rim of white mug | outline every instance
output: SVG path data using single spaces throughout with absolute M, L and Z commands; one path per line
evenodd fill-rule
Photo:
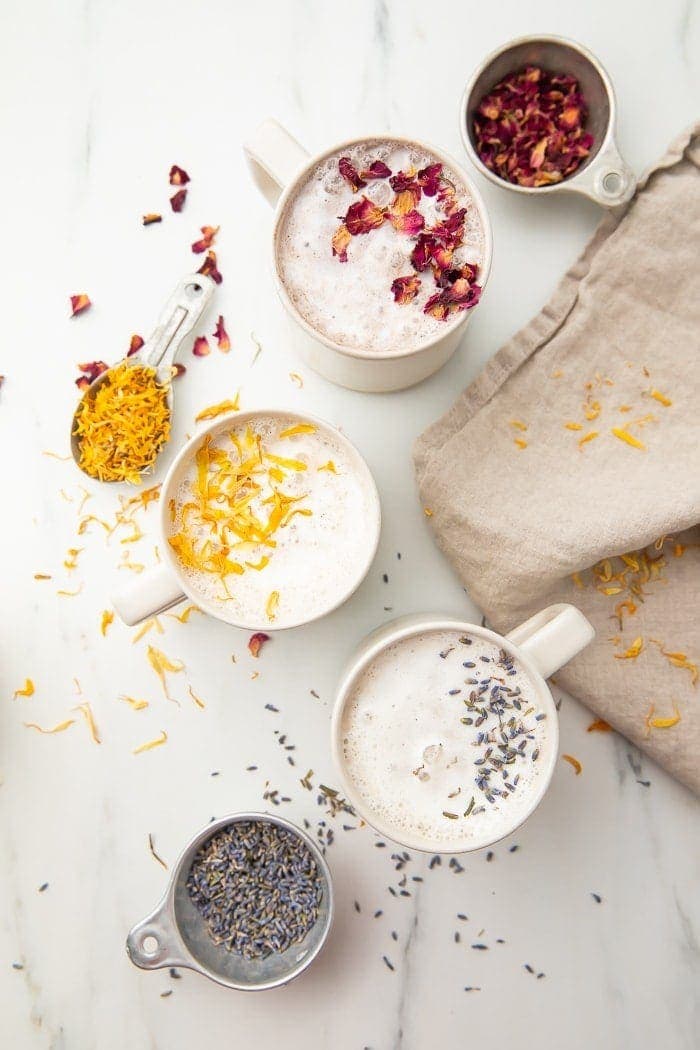
M 288 630 L 314 622 L 334 612 L 352 596 L 366 577 L 377 552 L 381 533 L 381 506 L 376 482 L 365 459 L 350 439 L 331 423 L 313 414 L 280 407 L 267 407 L 222 415 L 195 433 L 180 450 L 171 464 L 163 482 L 160 500 L 159 528 L 163 542 L 161 556 L 175 576 L 185 596 L 202 611 L 231 626 L 254 632 L 258 631 L 268 633 Z M 186 459 L 190 458 L 205 436 L 224 429 L 232 423 L 238 424 L 259 417 L 284 417 L 301 422 L 310 422 L 328 431 L 357 459 L 365 471 L 368 497 L 372 506 L 374 530 L 361 571 L 334 604 L 310 616 L 277 626 L 274 621 L 248 622 L 226 618 L 221 612 L 221 605 L 208 599 L 192 588 L 167 540 L 169 521 L 169 499 L 173 494 L 171 488 L 181 466 Z
M 296 322 L 311 336 L 330 348 L 349 357 L 365 360 L 397 360 L 415 355 L 440 343 L 447 334 L 451 334 L 463 327 L 480 304 L 462 312 L 462 316 L 445 330 L 407 350 L 362 350 L 339 343 L 326 336 L 308 322 L 293 302 L 282 279 L 278 262 L 278 234 L 287 204 L 308 174 L 314 167 L 335 153 L 371 141 L 396 143 L 409 146 L 416 146 L 435 156 L 447 167 L 452 169 L 462 180 L 478 211 L 484 238 L 484 257 L 479 269 L 479 283 L 483 294 L 489 278 L 493 259 L 493 234 L 490 218 L 483 198 L 476 184 L 464 168 L 454 157 L 443 150 L 421 140 L 393 134 L 369 134 L 344 140 L 310 157 L 282 192 L 276 206 L 275 219 L 272 232 L 272 254 L 273 274 L 277 292 L 284 306 Z
M 550 786 L 558 758 L 559 738 L 559 723 L 555 701 L 546 682 L 530 658 L 507 637 L 489 629 L 451 616 L 419 614 L 396 621 L 411 620 L 392 630 L 391 622 L 377 629 L 377 638 L 365 651 L 364 646 L 370 636 L 360 643 L 361 655 L 352 657 L 337 690 L 331 721 L 331 749 L 334 762 L 345 796 L 365 822 L 377 832 L 404 847 L 428 854 L 461 854 L 473 852 L 494 845 L 511 835 L 529 819 L 538 807 Z M 442 630 L 455 631 L 478 636 L 494 643 L 514 655 L 531 677 L 547 715 L 551 744 L 547 767 L 541 776 L 537 792 L 533 795 L 530 806 L 522 817 L 506 831 L 494 837 L 487 837 L 472 845 L 461 840 L 458 845 L 447 841 L 428 841 L 407 834 L 397 838 L 397 828 L 382 820 L 371 808 L 357 790 L 348 772 L 342 746 L 342 717 L 353 688 L 360 676 L 377 657 L 392 645 L 412 637 Z

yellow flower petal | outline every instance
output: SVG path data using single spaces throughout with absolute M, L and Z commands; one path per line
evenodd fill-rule
M 642 450 L 646 450 L 646 446 L 624 428 L 613 427 L 612 430 L 612 434 L 622 441 L 635 448 Z
M 103 636 L 106 636 L 108 627 L 114 622 L 114 612 L 110 610 L 104 610 L 102 614 L 100 629 Z
M 24 687 L 19 689 L 15 690 L 13 697 L 14 700 L 18 697 L 30 697 L 34 695 L 35 691 L 35 685 L 31 678 L 26 678 Z
M 160 736 L 144 743 L 133 749 L 132 754 L 136 755 L 153 749 L 166 743 L 168 738 L 166 731 L 161 731 Z
M 84 702 L 76 706 L 75 710 L 80 711 L 85 720 L 92 739 L 95 744 L 100 744 L 101 740 L 97 726 L 95 722 L 91 707 L 89 702 Z
M 280 432 L 279 436 L 281 439 L 303 434 L 312 434 L 316 432 L 317 428 L 315 425 L 308 423 L 301 423 L 290 427 Z
M 230 412 L 238 411 L 240 406 L 240 392 L 238 392 L 233 400 L 224 400 L 216 404 L 211 405 L 199 412 L 195 418 L 195 422 L 213 419 L 222 414 Z
M 266 608 L 266 613 L 269 620 L 273 620 L 275 619 L 279 604 L 280 596 L 278 591 L 272 591 L 267 599 Z
M 23 723 L 26 727 L 34 729 L 43 734 L 52 734 L 64 731 L 74 724 L 74 719 L 68 719 L 49 729 L 43 728 L 35 723 Z
M 576 776 L 580 775 L 582 771 L 582 765 L 580 761 L 573 756 L 566 754 L 562 754 L 562 759 L 568 762 L 574 769 Z

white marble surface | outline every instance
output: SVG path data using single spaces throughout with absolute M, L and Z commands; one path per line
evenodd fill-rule
M 561 710 L 563 748 L 584 762 L 581 777 L 560 762 L 550 794 L 532 820 L 488 860 L 482 852 L 467 859 L 461 875 L 444 866 L 397 901 L 386 890 L 398 877 L 368 830 L 341 831 L 328 854 L 337 889 L 337 918 L 327 950 L 312 969 L 289 988 L 258 996 L 228 992 L 185 970 L 181 980 L 136 970 L 124 954 L 124 934 L 158 899 L 167 877 L 146 848 L 149 831 L 168 863 L 193 831 L 216 814 L 261 805 L 265 778 L 293 798 L 282 811 L 295 821 L 322 815 L 296 778 L 312 766 L 316 779 L 332 783 L 327 726 L 336 677 L 355 640 L 391 615 L 420 610 L 474 611 L 434 546 L 415 497 L 408 449 L 418 431 L 441 412 L 498 346 L 536 311 L 594 228 L 599 213 L 582 199 L 522 200 L 481 182 L 494 224 L 497 259 L 488 292 L 457 357 L 432 381 L 399 395 L 367 396 L 333 388 L 288 357 L 283 316 L 266 269 L 270 212 L 250 184 L 240 143 L 261 118 L 275 114 L 311 149 L 349 135 L 386 130 L 427 138 L 462 156 L 455 116 L 464 80 L 481 55 L 511 35 L 542 30 L 573 35 L 601 55 L 620 96 L 620 148 L 639 172 L 695 114 L 699 86 L 700 14 L 690 0 L 499 3 L 278 3 L 39 0 L 5 10 L 0 69 L 3 84 L 4 330 L 0 356 L 0 446 L 3 458 L 3 604 L 0 763 L 1 860 L 0 1007 L 3 1047 L 63 1050 L 187 1050 L 200 1045 L 389 1050 L 480 1045 L 690 1050 L 698 1044 L 698 806 L 689 794 L 614 735 L 586 734 L 590 714 L 566 697 Z M 202 223 L 221 223 L 218 252 L 225 281 L 217 296 L 235 345 L 229 356 L 185 357 L 188 373 L 177 388 L 177 433 L 159 475 L 200 407 L 240 389 L 245 408 L 275 400 L 338 421 L 366 455 L 380 485 L 385 518 L 381 548 L 370 576 L 350 604 L 322 623 L 275 638 L 254 665 L 242 633 L 197 616 L 186 627 L 166 618 L 162 649 L 188 666 L 172 683 L 181 708 L 164 700 L 134 633 L 116 623 L 104 639 L 97 630 L 123 551 L 96 535 L 74 540 L 79 479 L 72 465 L 40 454 L 66 450 L 76 361 L 119 357 L 133 331 L 145 333 L 177 278 L 191 265 L 190 244 Z M 39 736 L 22 722 L 57 723 L 75 703 L 74 675 L 93 707 L 104 742 L 96 747 L 81 723 L 57 736 Z M 172 162 L 185 167 L 193 177 L 185 213 L 169 215 L 167 173 Z M 88 291 L 94 309 L 75 322 L 67 319 L 67 296 Z M 117 491 L 89 486 L 93 513 L 110 514 Z M 153 510 L 142 517 L 148 537 L 132 550 L 136 561 L 152 560 Z M 169 744 L 135 758 L 131 749 L 165 728 Z M 135 713 L 117 700 L 122 692 L 150 699 L 149 710 Z M 275 740 L 276 728 L 297 745 L 295 770 Z M 86 547 L 70 579 L 61 564 L 71 546 Z M 26 675 L 37 682 L 34 698 L 11 700 Z M 163 210 L 165 222 L 144 230 L 140 215 Z M 199 711 L 187 697 L 186 680 L 208 704 Z M 80 581 L 85 589 L 73 599 L 55 593 Z M 426 860 L 414 856 L 408 872 L 426 875 Z M 252 329 L 265 349 L 253 367 Z M 303 390 L 289 381 L 289 370 L 304 372 Z M 469 915 L 455 944 L 458 911 Z

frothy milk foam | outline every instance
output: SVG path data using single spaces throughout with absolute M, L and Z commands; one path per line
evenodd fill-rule
M 552 748 L 547 718 L 533 680 L 517 661 L 503 658 L 503 651 L 487 639 L 454 631 L 430 631 L 398 641 L 379 653 L 359 677 L 346 701 L 341 721 L 342 747 L 346 773 L 368 810 L 400 842 L 407 838 L 427 849 L 469 849 L 504 837 L 525 818 L 549 768 Z
M 268 626 L 278 628 L 296 622 L 312 619 L 331 609 L 357 583 L 373 547 L 376 528 L 376 509 L 364 462 L 330 430 L 319 425 L 315 432 L 280 438 L 280 433 L 301 421 L 282 413 L 226 424 L 213 436 L 212 447 L 222 449 L 236 460 L 236 451 L 229 436 L 232 432 L 242 437 L 247 426 L 261 437 L 263 450 L 274 455 L 306 463 L 307 470 L 285 471 L 284 482 L 264 483 L 250 507 L 263 521 L 270 514 L 270 505 L 263 502 L 271 496 L 273 484 L 290 496 L 306 496 L 297 506 L 311 510 L 311 516 L 297 515 L 274 533 L 275 546 L 246 544 L 242 549 L 232 547 L 230 557 L 238 561 L 255 563 L 267 555 L 270 562 L 260 571 L 247 567 L 243 575 L 227 575 L 225 590 L 220 577 L 180 565 L 193 590 L 206 600 L 220 606 L 220 616 L 234 622 L 265 625 L 267 601 L 272 591 L 279 592 L 279 606 Z M 178 509 L 191 500 L 197 468 L 193 457 L 184 473 L 175 497 Z M 191 527 L 192 536 L 207 539 L 206 526 Z M 317 469 L 331 461 L 336 471 Z M 179 525 L 171 523 L 169 535 L 176 533 Z
M 384 351 L 413 349 L 435 337 L 460 320 L 460 312 L 443 322 L 423 313 L 424 303 L 437 290 L 431 277 L 425 273 L 417 299 L 407 305 L 396 304 L 390 291 L 394 278 L 415 274 L 410 258 L 416 238 L 397 233 L 389 222 L 365 235 L 353 236 L 348 249 L 348 262 L 341 263 L 332 255 L 331 240 L 349 206 L 365 195 L 381 208 L 389 205 L 395 195 L 387 179 L 369 180 L 357 195 L 337 170 L 340 156 L 347 156 L 358 171 L 364 169 L 374 160 L 382 160 L 394 173 L 414 167 L 419 170 L 439 160 L 423 147 L 384 140 L 369 140 L 327 157 L 312 171 L 288 203 L 278 228 L 276 244 L 278 273 L 292 302 L 311 327 L 337 343 L 357 350 Z M 444 167 L 443 174 L 456 188 L 459 208 L 466 208 L 464 244 L 455 251 L 454 266 L 470 263 L 483 264 L 485 235 L 472 195 L 453 171 Z M 423 196 L 419 204 L 427 226 L 443 218 L 436 197 Z

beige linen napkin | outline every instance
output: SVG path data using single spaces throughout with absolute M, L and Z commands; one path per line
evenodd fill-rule
M 560 600 L 576 603 L 592 621 L 598 634 L 594 643 L 555 676 L 557 681 L 696 792 L 700 793 L 700 686 L 694 666 L 700 660 L 700 388 L 700 125 L 681 136 L 643 182 L 623 215 L 606 215 L 587 247 L 539 315 L 498 352 L 449 412 L 419 438 L 414 454 L 420 494 L 439 543 L 472 596 L 498 630 L 507 631 L 541 607 Z

